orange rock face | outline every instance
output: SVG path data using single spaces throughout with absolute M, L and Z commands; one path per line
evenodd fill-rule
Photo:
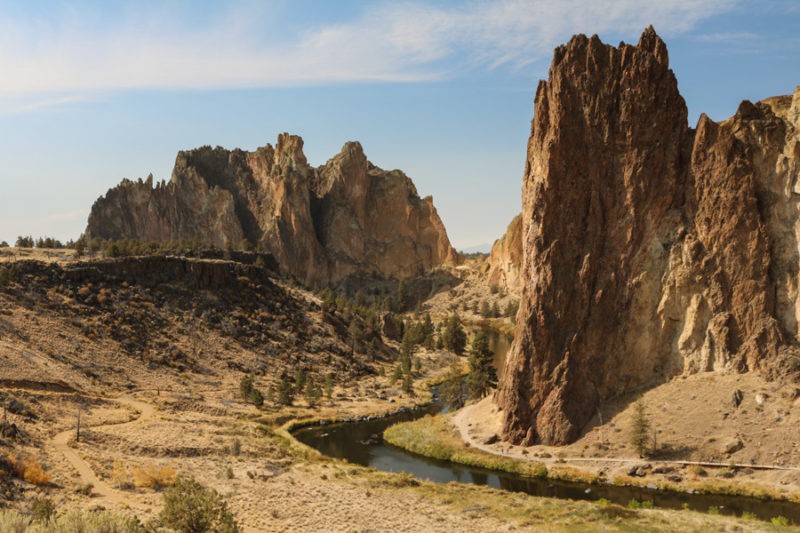
M 514 345 L 508 355 L 495 401 L 505 410 L 504 437 L 518 443 L 567 443 L 577 438 L 603 400 L 689 371 L 760 371 L 771 378 L 800 368 L 797 346 L 800 297 L 798 293 L 799 163 L 800 92 L 754 104 L 744 102 L 733 118 L 718 125 L 703 115 L 696 130 L 688 128 L 686 107 L 669 66 L 666 45 L 649 27 L 637 45 L 608 46 L 595 37 L 577 36 L 556 51 L 548 79 L 538 86 L 523 189 L 523 292 Z
M 153 186 L 152 180 L 134 182 L 126 180 L 95 202 L 89 218 L 87 236 L 108 239 L 136 239 L 144 241 L 193 240 L 222 247 L 237 244 L 243 239 L 274 255 L 282 271 L 315 286 L 339 281 L 351 275 L 375 274 L 386 277 L 406 277 L 418 274 L 444 263 L 455 263 L 458 259 L 430 198 L 420 198 L 411 180 L 401 172 L 380 170 L 368 161 L 359 143 L 347 143 L 339 154 L 319 168 L 310 167 L 303 153 L 301 137 L 281 134 L 275 147 L 267 145 L 252 152 L 205 147 L 178 153 L 171 181 Z

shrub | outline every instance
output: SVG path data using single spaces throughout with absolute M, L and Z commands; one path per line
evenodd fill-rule
M 34 499 L 31 505 L 31 513 L 33 521 L 42 522 L 47 522 L 51 520 L 55 514 L 55 507 L 51 500 L 43 497 Z
M 235 456 L 239 456 L 241 452 L 241 442 L 238 438 L 234 438 L 232 442 L 230 447 L 230 451 L 231 455 Z
M 263 394 L 259 389 L 253 388 L 250 394 L 250 399 L 253 404 L 256 408 L 261 408 L 264 403 L 264 398 Z
M 120 459 L 116 459 L 113 465 L 111 476 L 113 484 L 116 488 L 123 490 L 131 489 L 134 485 L 129 472 L 125 465 Z
M 52 514 L 48 520 L 38 520 L 34 517 L 23 515 L 14 510 L 0 510 L 0 531 L 4 532 L 47 533 L 103 532 L 108 533 L 143 533 L 147 531 L 136 517 L 119 515 L 105 511 L 83 511 L 75 509 L 59 515 Z
M 132 471 L 134 482 L 136 486 L 150 488 L 156 490 L 172 486 L 176 483 L 177 473 L 175 468 L 169 465 L 158 466 L 151 464 L 133 468 Z
M 628 509 L 652 509 L 654 506 L 653 501 L 651 500 L 640 501 L 635 499 L 631 499 L 628 504 Z
M 253 390 L 253 385 L 254 379 L 252 374 L 245 374 L 240 380 L 240 385 L 239 383 L 241 398 L 247 401 L 251 399 L 251 395 Z
M 783 527 L 787 527 L 790 525 L 790 521 L 785 517 L 781 516 L 777 516 L 770 519 L 771 523 L 776 526 Z
M 219 533 L 234 533 L 239 531 L 234 516 L 229 510 L 225 501 L 219 493 L 212 489 L 206 488 L 192 478 L 186 478 L 182 477 L 177 480 L 174 486 L 164 494 L 164 507 L 160 515 L 160 519 L 165 525 L 174 529 L 180 533 L 198 533 L 212 531 Z
M 50 476 L 41 466 L 37 458 L 33 456 L 28 456 L 21 458 L 9 454 L 7 457 L 7 462 L 16 477 L 24 480 L 29 483 L 39 486 L 48 485 L 51 480 Z

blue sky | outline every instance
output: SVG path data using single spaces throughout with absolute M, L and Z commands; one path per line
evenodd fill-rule
M 494 241 L 520 209 L 522 175 L 536 83 L 546 76 L 553 48 L 575 33 L 599 34 L 606 43 L 634 42 L 651 22 L 668 44 L 671 60 L 694 125 L 701 111 L 720 121 L 733 113 L 740 100 L 791 93 L 800 82 L 800 1 L 677 0 L 465 1 L 191 1 L 0 1 L 0 239 L 12 242 L 19 234 L 50 235 L 64 240 L 77 237 L 83 231 L 92 202 L 123 178 L 143 177 L 152 172 L 157 179 L 169 179 L 176 151 L 207 144 L 250 149 L 273 142 L 283 130 L 303 136 L 309 161 L 317 166 L 337 153 L 346 140 L 360 140 L 374 165 L 404 170 L 415 182 L 421 195 L 432 195 L 453 243 L 460 248 Z

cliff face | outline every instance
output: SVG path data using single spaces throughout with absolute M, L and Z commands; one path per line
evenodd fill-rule
M 274 149 L 270 144 L 253 152 L 206 147 L 178 154 L 170 182 L 153 185 L 151 180 L 134 182 L 126 180 L 95 202 L 89 218 L 87 236 L 108 239 L 134 239 L 153 241 L 192 239 L 222 247 L 246 240 L 275 257 L 283 271 L 313 285 L 335 282 L 354 274 L 406 277 L 420 273 L 442 263 L 457 262 L 457 258 L 430 198 L 421 199 L 409 178 L 399 171 L 384 171 L 369 163 L 359 143 L 347 143 L 339 154 L 317 169 L 309 166 L 302 151 L 303 141 L 300 137 L 281 134 Z
M 758 103 L 744 102 L 733 118 L 718 125 L 703 115 L 695 131 L 688 128 L 686 106 L 678 91 L 664 42 L 648 27 L 637 45 L 607 46 L 594 37 L 577 36 L 556 51 L 547 81 L 538 86 L 523 188 L 523 293 L 515 340 L 505 366 L 496 400 L 505 412 L 504 437 L 516 442 L 566 443 L 575 439 L 604 399 L 686 372 L 759 370 L 771 378 L 800 367 L 797 347 L 800 300 L 798 293 L 798 193 L 800 92 Z
M 486 265 L 486 278 L 490 286 L 496 286 L 503 287 L 510 291 L 516 293 L 521 289 L 521 277 L 523 260 L 522 251 L 522 216 L 517 214 L 508 226 L 505 234 L 493 243 Z

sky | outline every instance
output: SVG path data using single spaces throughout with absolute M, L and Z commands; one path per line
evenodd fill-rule
M 303 136 L 308 162 L 318 166 L 335 155 L 346 141 L 360 140 L 370 161 L 384 169 L 401 169 L 413 179 L 421 196 L 431 195 L 453 243 L 459 250 L 495 241 L 520 209 L 522 177 L 537 81 L 546 78 L 553 48 L 577 33 L 598 34 L 606 43 L 635 42 L 649 23 L 665 39 L 693 127 L 702 111 L 717 121 L 733 115 L 740 101 L 791 93 L 800 82 L 800 0 L 585 0 L 409 1 L 395 0 L 129 1 L 0 1 L 0 239 L 12 244 L 18 235 L 52 236 L 66 241 L 83 233 L 92 202 L 124 178 L 153 177 L 168 180 L 178 150 L 208 145 L 251 150 L 275 141 L 281 131 Z

